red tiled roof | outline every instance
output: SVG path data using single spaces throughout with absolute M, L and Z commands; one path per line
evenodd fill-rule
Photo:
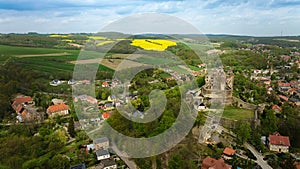
M 22 118 L 23 116 L 23 118 L 27 118 L 26 117 L 28 113 L 26 109 L 21 113 Z
M 22 97 L 18 97 L 13 100 L 14 104 L 20 104 L 28 102 L 31 102 L 32 100 L 33 99 L 29 96 L 26 96 Z
M 279 94 L 279 98 L 285 101 L 288 101 L 288 98 L 286 96 L 280 95 Z
M 215 169 L 230 169 L 232 168 L 231 165 L 226 164 L 223 159 L 220 158 L 219 160 L 214 159 L 214 158 L 207 157 L 203 160 L 201 169 L 210 169 L 208 168 L 213 167 Z
M 295 165 L 296 169 L 300 169 L 300 163 L 296 162 L 294 162 L 294 167 Z
M 281 111 L 283 109 L 281 108 L 277 105 L 273 105 L 272 108 L 272 110 L 277 110 Z
M 290 87 L 290 83 L 279 83 L 278 86 L 281 87 Z
M 229 156 L 234 155 L 234 154 L 236 150 L 226 147 L 223 152 L 223 154 L 228 155 Z
M 23 107 L 21 104 L 19 104 L 16 109 L 17 112 L 20 113 L 21 113 L 21 111 Z
M 108 112 L 104 112 L 102 115 L 103 118 L 105 119 L 109 118 L 111 114 Z
M 270 144 L 275 145 L 291 146 L 290 145 L 289 137 L 287 136 L 281 136 L 278 132 L 276 133 L 272 134 L 274 135 L 269 135 Z
M 48 107 L 47 112 L 52 113 L 59 112 L 60 111 L 67 110 L 70 108 L 68 106 L 63 103 L 55 105 L 53 105 Z
M 107 86 L 108 84 L 109 83 L 105 81 L 102 83 L 103 86 Z
M 175 79 L 172 77 L 170 77 L 165 79 L 168 81 L 171 81 Z
M 294 88 L 290 88 L 288 91 L 289 93 L 293 93 L 299 89 Z

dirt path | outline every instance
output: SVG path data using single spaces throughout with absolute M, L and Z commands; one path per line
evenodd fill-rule
M 64 53 L 55 53 L 43 54 L 39 54 L 25 55 L 16 55 L 14 56 L 20 58 L 33 57 L 41 57 L 46 56 L 44 57 L 51 56 L 62 56 L 71 55 L 71 54 L 67 52 L 62 52 Z

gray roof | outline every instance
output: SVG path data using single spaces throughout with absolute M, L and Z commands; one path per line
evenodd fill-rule
M 133 114 L 133 118 L 134 117 L 137 118 L 135 117 L 143 118 L 144 117 L 143 113 L 137 110 L 137 112 L 136 110 Z
M 112 159 L 104 159 L 106 160 L 102 160 L 101 163 L 105 166 L 103 167 L 107 167 L 111 166 L 116 165 L 115 161 Z
M 100 138 L 93 141 L 95 145 L 96 144 L 103 143 L 105 142 L 109 142 L 108 138 L 106 137 L 102 137 L 104 138 Z
M 86 169 L 86 168 L 85 164 L 79 164 L 81 165 L 71 166 L 70 169 Z
M 110 154 L 108 150 L 104 149 L 100 149 L 96 151 L 97 158 L 98 156 L 109 155 Z

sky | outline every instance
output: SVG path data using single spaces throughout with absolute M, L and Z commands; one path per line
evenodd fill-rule
M 300 0 L 204 0 L 109 0 L 14 0 L 0 0 L 0 33 L 25 33 L 29 32 L 48 33 L 68 33 L 91 32 L 97 32 L 107 25 L 122 18 L 138 14 L 153 13 L 167 14 L 183 20 L 195 26 L 201 32 L 205 34 L 229 34 L 240 35 L 263 36 L 297 35 L 300 35 Z

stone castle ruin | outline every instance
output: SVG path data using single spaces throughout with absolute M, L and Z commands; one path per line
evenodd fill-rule
M 218 92 L 220 95 L 224 95 L 224 93 L 220 93 L 225 91 L 225 106 L 232 105 L 232 101 L 233 87 L 234 76 L 232 72 L 226 73 L 222 70 L 224 69 L 214 69 L 216 70 L 212 70 L 205 78 L 205 84 L 201 89 L 201 93 L 205 99 L 209 101 L 208 102 L 207 104 L 210 104 L 209 100 L 213 98 L 218 98 Z
M 251 110 L 254 110 L 256 115 L 255 115 L 257 118 L 257 113 L 259 114 L 263 113 L 264 108 L 264 104 L 256 105 L 245 102 L 242 100 L 233 96 L 233 91 L 234 75 L 232 71 L 224 72 L 224 70 L 222 69 L 215 69 L 210 72 L 205 78 L 205 84 L 201 89 L 201 95 L 203 96 L 205 105 L 209 105 L 211 104 L 210 100 L 214 98 L 218 98 L 218 92 L 221 96 L 223 94 L 225 97 L 225 106 L 233 106 Z M 224 93 L 219 93 L 222 92 Z

